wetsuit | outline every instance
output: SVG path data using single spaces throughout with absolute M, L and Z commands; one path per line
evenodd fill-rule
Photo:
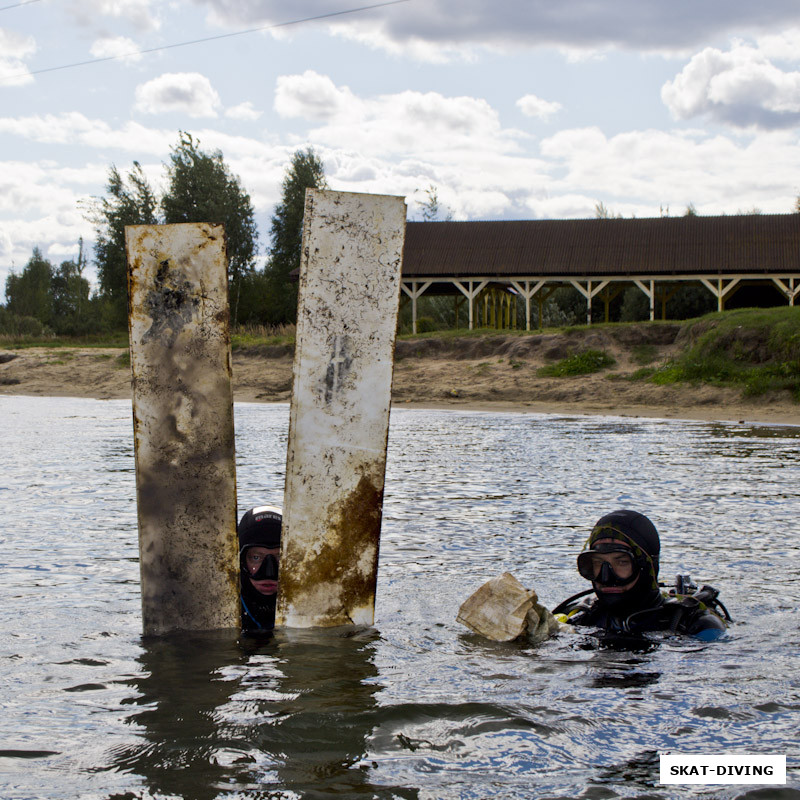
M 271 580 L 277 581 L 279 565 L 277 556 L 268 554 L 263 557 L 258 571 L 251 575 L 247 567 L 247 553 L 250 547 L 261 547 L 271 550 L 279 549 L 282 524 L 282 515 L 280 509 L 275 506 L 264 505 L 249 509 L 242 517 L 238 526 L 238 534 L 240 550 L 240 578 L 242 627 L 245 632 L 269 632 L 274 628 L 277 594 L 265 595 L 258 591 L 251 582 L 251 578 L 257 581 Z
M 672 596 L 659 593 L 658 597 L 652 597 L 650 603 L 638 609 L 608 607 L 595 598 L 577 601 L 567 606 L 557 618 L 573 625 L 598 627 L 609 633 L 630 633 L 635 634 L 657 631 L 665 631 L 690 635 L 705 641 L 711 641 L 720 637 L 726 630 L 726 623 L 702 602 L 691 596 Z
M 242 627 L 243 631 L 271 631 L 274 626 L 277 595 L 262 595 L 253 588 L 247 577 L 243 574 L 241 583 Z
M 660 538 L 652 521 L 640 513 L 629 509 L 621 509 L 605 515 L 595 524 L 583 552 L 578 557 L 578 572 L 591 582 L 596 596 L 581 601 L 571 598 L 553 610 L 557 619 L 575 625 L 593 626 L 615 634 L 637 634 L 654 631 L 668 631 L 687 634 L 709 641 L 719 638 L 727 628 L 722 618 L 703 602 L 716 603 L 718 591 L 706 585 L 696 594 L 666 594 L 661 591 L 658 581 L 660 546 Z

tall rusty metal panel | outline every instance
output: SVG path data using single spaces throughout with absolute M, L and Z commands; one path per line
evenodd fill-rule
M 277 624 L 296 628 L 373 623 L 392 377 L 406 214 L 403 198 L 308 189 L 306 198 L 293 387 L 290 419 Z
M 144 634 L 161 634 L 176 630 L 206 630 L 235 627 L 240 625 L 233 414 L 225 237 L 223 226 L 200 223 L 126 227 L 126 244 L 128 260 L 129 321 L 143 622 Z

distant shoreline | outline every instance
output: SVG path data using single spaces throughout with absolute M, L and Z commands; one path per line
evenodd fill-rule
M 571 415 L 588 415 L 740 422 L 749 424 L 800 425 L 800 406 L 787 395 L 743 398 L 737 389 L 704 385 L 675 384 L 663 386 L 624 378 L 638 366 L 627 361 L 624 352 L 615 353 L 618 364 L 603 373 L 564 378 L 541 378 L 535 371 L 541 361 L 513 348 L 521 346 L 519 337 L 497 338 L 490 347 L 479 340 L 465 340 L 462 352 L 451 352 L 460 345 L 450 343 L 450 351 L 416 354 L 406 346 L 396 359 L 393 388 L 393 407 Z M 35 348 L 0 352 L 0 395 L 129 399 L 131 395 L 129 369 L 124 348 Z M 237 350 L 233 354 L 234 400 L 244 402 L 289 402 L 291 395 L 292 353 L 269 354 L 256 350 Z

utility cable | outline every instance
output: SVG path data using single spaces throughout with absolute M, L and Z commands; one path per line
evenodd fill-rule
M 332 12 L 280 23 L 275 23 L 263 26 L 166 45 L 78 62 L 15 74 L 0 79 L 0 83 L 25 77 L 99 63 L 153 53 L 165 50 L 229 38 L 262 31 L 298 25 L 309 22 L 361 12 L 412 1 L 410 0 L 388 0 L 388 1 L 340 11 Z M 30 2 L 37 2 L 40 0 L 26 0 Z
M 32 3 L 41 2 L 41 0 L 22 0 L 24 1 L 3 7 L 0 7 L 0 12 L 32 4 Z

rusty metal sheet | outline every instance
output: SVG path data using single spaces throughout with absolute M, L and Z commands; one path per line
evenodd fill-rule
M 293 387 L 288 447 L 277 624 L 290 627 L 373 624 L 395 337 L 398 311 L 406 211 L 403 198 L 308 189 L 306 199 Z
M 161 634 L 176 630 L 207 630 L 240 626 L 233 414 L 225 239 L 223 226 L 199 223 L 157 226 L 127 226 L 129 321 L 143 622 L 144 634 Z

